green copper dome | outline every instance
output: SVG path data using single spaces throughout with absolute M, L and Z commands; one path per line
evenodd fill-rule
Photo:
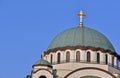
M 76 28 L 71 28 L 67 30 L 66 30 L 55 37 L 49 46 L 47 50 L 57 48 L 68 46 L 90 46 L 98 48 L 98 47 L 102 48 L 106 50 L 110 50 L 114 52 L 115 51 L 111 43 L 104 35 L 97 31 L 96 30 L 85 27 L 74 27 Z
M 42 60 L 38 60 L 35 64 L 35 65 L 40 64 L 47 65 L 51 65 L 48 61 L 41 59 Z

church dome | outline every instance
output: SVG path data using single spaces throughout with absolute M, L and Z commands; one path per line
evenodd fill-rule
M 68 46 L 85 46 L 85 47 L 89 46 L 97 48 L 102 48 L 106 50 L 112 50 L 110 51 L 115 52 L 114 48 L 110 41 L 101 33 L 93 29 L 86 27 L 74 27 L 76 28 L 71 28 L 64 31 L 55 37 L 48 47 L 47 51 L 48 50 L 58 48 L 60 48 Z
M 50 65 L 51 67 L 51 65 L 48 61 L 41 59 L 42 60 L 38 60 L 35 64 L 36 65 L 40 65 L 38 64 L 45 65 Z

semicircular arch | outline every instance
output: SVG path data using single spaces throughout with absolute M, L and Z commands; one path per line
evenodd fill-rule
M 78 71 L 86 70 L 90 69 L 88 70 L 97 70 L 103 72 L 107 74 L 113 78 L 116 78 L 113 74 L 103 69 L 98 68 L 94 67 L 83 67 L 85 68 L 80 68 L 73 71 L 67 74 L 64 78 L 67 78 L 74 73 Z

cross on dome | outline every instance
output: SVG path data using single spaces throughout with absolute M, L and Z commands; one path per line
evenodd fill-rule
M 82 9 L 79 14 L 77 14 L 80 18 L 80 27 L 83 27 L 83 17 L 87 16 L 83 13 Z

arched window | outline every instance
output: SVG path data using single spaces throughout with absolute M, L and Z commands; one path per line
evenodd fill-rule
M 80 60 L 80 52 L 78 50 L 76 53 L 76 61 L 79 62 Z
M 114 66 L 114 56 L 112 56 L 112 66 Z
M 60 62 L 61 56 L 59 52 L 57 55 L 57 63 L 60 64 Z
M 105 54 L 105 64 L 108 64 L 108 56 L 109 55 Z
M 45 76 L 41 76 L 38 78 L 48 78 Z
M 70 60 L 70 52 L 66 52 L 66 62 L 69 62 Z
M 53 55 L 51 53 L 51 65 L 53 62 Z
M 101 54 L 97 53 L 97 63 L 100 63 L 100 55 Z
M 92 61 L 89 59 L 91 59 L 90 54 L 90 52 L 87 52 L 87 62 L 88 62 Z

